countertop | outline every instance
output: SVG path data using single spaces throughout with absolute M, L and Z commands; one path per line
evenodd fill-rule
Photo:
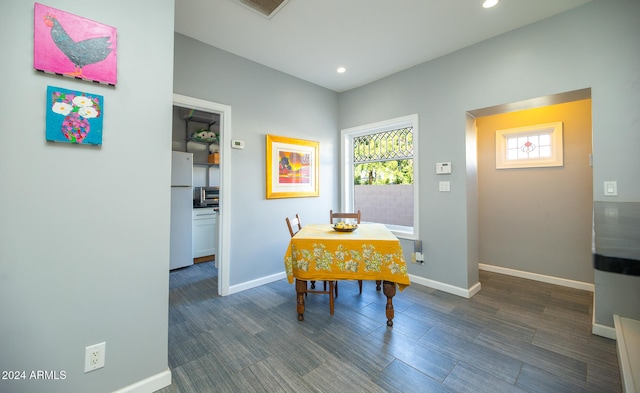
M 640 202 L 605 202 L 599 201 L 594 203 L 594 266 L 597 270 L 640 276 Z

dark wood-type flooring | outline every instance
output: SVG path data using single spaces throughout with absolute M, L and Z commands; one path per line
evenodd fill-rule
M 488 272 L 480 271 L 481 291 L 469 300 L 419 285 L 413 285 L 394 297 L 395 318 L 393 328 L 386 327 L 384 294 L 375 291 L 375 282 L 364 281 L 362 295 L 358 294 L 357 281 L 341 281 L 333 318 L 329 315 L 328 296 L 308 294 L 304 322 L 297 321 L 295 287 L 283 280 L 225 297 L 218 297 L 216 271 L 212 262 L 207 262 L 170 272 L 169 362 L 174 382 L 161 393 L 214 392 L 595 392 L 622 392 L 615 341 L 590 334 L 592 319 L 592 293 Z

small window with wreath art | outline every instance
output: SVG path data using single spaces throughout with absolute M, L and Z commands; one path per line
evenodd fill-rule
M 501 130 L 496 130 L 496 169 L 522 168 L 541 167 L 552 167 L 563 166 L 563 127 L 562 122 L 555 122 L 553 123 L 548 123 Z

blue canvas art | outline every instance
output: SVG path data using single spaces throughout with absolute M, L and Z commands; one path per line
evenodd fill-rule
M 48 141 L 82 144 L 101 145 L 102 141 L 103 120 L 104 108 L 103 96 L 78 91 L 74 91 L 48 85 L 47 94 L 46 137 Z

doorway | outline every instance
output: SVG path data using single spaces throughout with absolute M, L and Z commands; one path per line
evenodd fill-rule
M 216 258 L 218 261 L 218 295 L 223 296 L 229 295 L 229 271 L 230 267 L 229 254 L 230 240 L 228 235 L 230 227 L 230 156 L 228 150 L 229 142 L 231 139 L 231 107 L 226 105 L 177 94 L 173 94 L 173 105 L 181 107 L 212 113 L 219 115 L 220 127 L 219 151 L 220 157 L 219 169 L 220 173 L 220 199 L 218 225 L 217 253 Z
M 477 143 L 478 237 L 478 257 L 481 269 L 588 290 L 592 290 L 594 279 L 591 264 L 591 239 L 593 198 L 592 169 L 590 161 L 592 146 L 590 88 L 580 91 L 549 97 L 515 105 L 491 108 L 474 113 Z M 562 122 L 564 129 L 564 162 L 562 166 L 497 169 L 497 131 L 552 122 Z

